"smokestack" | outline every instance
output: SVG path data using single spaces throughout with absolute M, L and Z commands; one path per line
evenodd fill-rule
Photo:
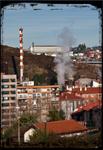
M 19 35 L 20 49 L 20 82 L 24 81 L 23 80 L 23 28 L 20 28 L 19 31 Z

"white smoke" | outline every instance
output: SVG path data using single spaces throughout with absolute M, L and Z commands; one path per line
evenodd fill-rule
M 63 28 L 62 32 L 58 35 L 59 45 L 61 45 L 62 49 L 62 52 L 61 53 L 57 53 L 55 58 L 54 61 L 56 64 L 56 68 L 57 76 L 58 84 L 62 84 L 62 86 L 65 82 L 65 78 L 69 78 L 68 79 L 73 76 L 74 73 L 73 66 L 71 59 L 69 55 L 69 53 L 73 44 L 74 44 L 75 40 L 72 34 L 68 28 L 66 27 L 64 28 Z

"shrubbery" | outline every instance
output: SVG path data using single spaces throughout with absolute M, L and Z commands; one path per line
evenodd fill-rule
M 60 137 L 60 136 L 53 133 L 51 133 L 49 134 L 39 130 L 36 131 L 38 132 L 34 132 L 33 136 L 30 137 L 30 142 L 26 143 L 25 143 L 21 141 L 21 145 L 19 146 L 18 145 L 18 143 L 13 143 L 11 140 L 9 144 L 10 145 L 6 144 L 5 147 L 20 147 L 26 148 L 27 146 L 28 148 L 33 147 L 38 147 L 43 148 L 41 147 L 49 148 L 51 147 L 56 148 L 54 147 L 59 148 L 95 148 L 102 147 L 102 141 L 101 132 L 100 132 L 93 134 L 94 133 L 90 134 L 89 133 L 87 134 L 78 136 L 68 137 Z

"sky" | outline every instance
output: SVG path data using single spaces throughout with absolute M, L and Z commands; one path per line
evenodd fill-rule
M 101 44 L 100 41 L 100 25 L 101 27 L 100 21 L 99 12 L 95 7 L 90 5 L 85 5 L 89 7 L 76 7 L 73 5 L 68 6 L 63 4 L 55 4 L 55 7 L 48 7 L 47 4 L 38 4 L 37 6 L 31 7 L 30 4 L 26 4 L 26 8 L 17 5 L 14 7 L 8 6 L 4 8 L 3 23 L 2 30 L 3 28 L 3 36 L 2 34 L 3 40 L 3 45 L 6 45 L 14 47 L 19 47 L 19 28 L 22 27 L 23 29 L 23 47 L 27 50 L 34 41 L 34 45 L 58 45 L 58 36 L 62 31 L 64 27 L 68 28 L 71 32 L 75 40 L 73 47 L 77 46 L 82 43 L 85 43 L 87 47 L 97 46 Z M 38 10 L 33 10 L 34 8 Z

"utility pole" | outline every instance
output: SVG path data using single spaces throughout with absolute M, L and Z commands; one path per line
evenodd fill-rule
M 20 120 L 19 111 L 20 107 L 18 105 L 16 108 L 17 112 L 17 116 L 18 126 L 18 143 L 20 146 Z

